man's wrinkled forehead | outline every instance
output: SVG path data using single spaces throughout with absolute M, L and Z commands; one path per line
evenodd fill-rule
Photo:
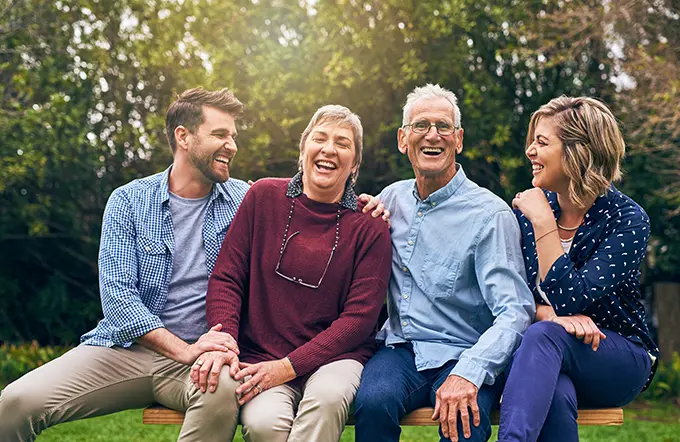
M 410 118 L 411 122 L 423 119 L 453 122 L 455 118 L 455 110 L 452 104 L 444 98 L 438 98 L 423 98 L 414 102 L 411 112 Z

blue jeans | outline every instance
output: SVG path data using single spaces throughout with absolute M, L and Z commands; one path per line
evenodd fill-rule
M 599 349 L 595 353 L 591 347 L 567 332 L 561 325 L 546 320 L 532 324 L 526 331 L 521 344 L 513 358 L 502 399 L 499 442 L 513 441 L 532 442 L 536 441 L 569 442 L 578 441 L 577 409 L 621 406 L 631 401 L 640 393 L 651 372 L 651 359 L 643 347 L 609 330 L 600 329 L 608 337 L 600 341 Z
M 417 371 L 413 352 L 410 345 L 398 345 L 393 349 L 382 345 L 365 366 L 355 404 L 355 441 L 362 442 L 399 441 L 401 430 L 399 422 L 406 414 L 420 407 L 434 406 L 438 389 L 444 383 L 457 361 L 451 361 L 439 368 Z M 480 411 L 481 424 L 476 427 L 470 422 L 471 437 L 466 439 L 463 434 L 462 425 L 458 416 L 458 441 L 486 442 L 491 434 L 490 413 L 497 404 L 502 388 L 502 382 L 498 381 L 493 385 L 483 385 L 479 390 L 477 400 Z M 441 441 L 450 441 L 443 437 L 440 426 L 439 432 Z

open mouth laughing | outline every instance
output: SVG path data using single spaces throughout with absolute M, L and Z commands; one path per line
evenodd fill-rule
M 437 156 L 443 153 L 444 149 L 439 147 L 433 147 L 427 146 L 421 148 L 420 151 L 424 154 L 428 156 Z
M 315 162 L 315 166 L 322 171 L 332 171 L 337 169 L 337 165 L 332 162 L 324 160 L 320 160 Z

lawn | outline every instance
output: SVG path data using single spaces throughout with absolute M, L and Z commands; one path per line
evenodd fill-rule
M 105 441 L 109 442 L 166 441 L 175 441 L 179 432 L 179 426 L 159 425 L 141 425 L 141 410 L 132 410 L 112 415 L 64 424 L 46 431 L 39 437 L 38 442 L 76 442 Z M 585 442 L 605 441 L 610 442 L 680 442 L 680 411 L 676 405 L 661 403 L 637 402 L 624 409 L 625 423 L 621 427 L 583 427 L 580 431 L 580 441 Z M 438 436 L 436 427 L 405 427 L 400 440 L 412 442 L 438 441 Z M 354 441 L 354 427 L 348 427 L 343 434 L 342 442 Z M 240 430 L 237 430 L 236 441 L 241 442 Z M 495 440 L 497 427 L 491 440 Z

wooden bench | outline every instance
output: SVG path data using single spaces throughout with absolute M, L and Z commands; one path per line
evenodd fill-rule
M 578 417 L 577 421 L 579 425 L 604 425 L 611 426 L 623 424 L 623 410 L 620 408 L 607 408 L 605 409 L 586 409 L 578 410 Z M 160 405 L 154 405 L 145 409 L 143 413 L 143 424 L 182 424 L 184 419 L 184 413 L 168 409 Z M 416 410 L 404 417 L 401 422 L 401 426 L 437 426 L 439 421 L 432 421 L 431 418 L 433 412 L 433 408 L 421 408 Z M 499 419 L 499 413 L 497 411 L 492 414 L 492 425 L 498 425 Z M 354 419 L 351 415 L 346 425 L 354 425 Z

